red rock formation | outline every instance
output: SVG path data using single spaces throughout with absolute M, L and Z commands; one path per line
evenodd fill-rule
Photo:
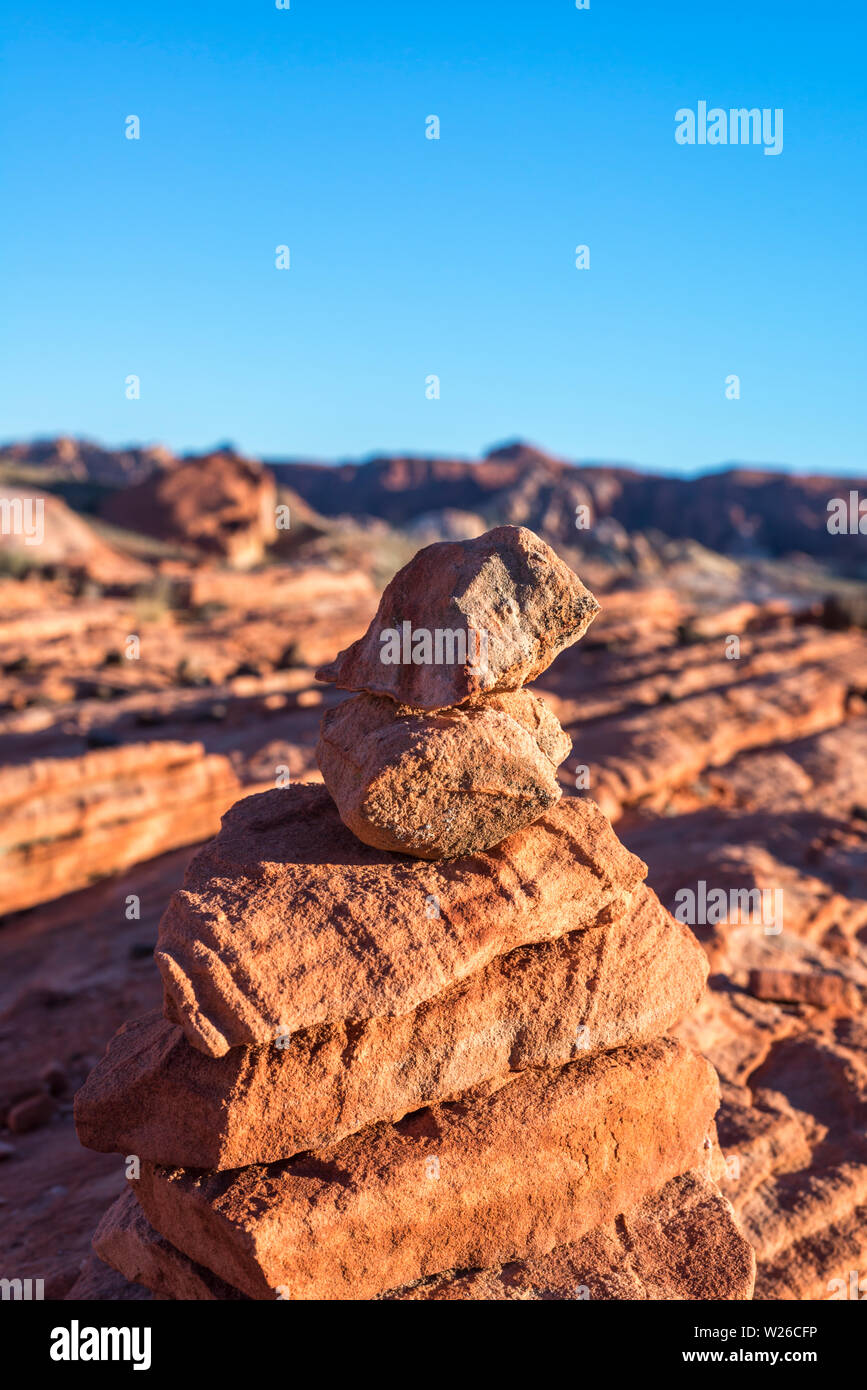
M 623 848 L 591 801 L 564 800 L 490 849 L 471 839 L 472 817 L 465 817 L 461 857 L 432 861 L 365 846 L 341 822 L 326 789 L 301 786 L 247 798 L 226 815 L 221 833 L 195 860 L 161 923 L 156 958 L 164 979 L 166 1022 L 151 1018 L 122 1031 L 77 1100 L 80 1137 L 103 1150 L 135 1145 L 145 1160 L 132 1186 L 148 1225 L 122 1205 L 108 1213 L 96 1249 L 120 1269 L 175 1295 L 219 1299 L 227 1287 L 252 1299 L 416 1297 L 423 1280 L 437 1297 L 496 1296 L 503 1265 L 518 1263 L 538 1297 L 593 1250 L 595 1282 L 611 1277 L 612 1221 L 652 1222 L 654 1197 L 679 1177 L 684 1203 L 680 1232 L 697 1218 L 707 1226 L 698 1244 L 731 1252 L 731 1269 L 708 1281 L 691 1274 L 685 1284 L 712 1297 L 750 1297 L 753 1258 L 717 1193 L 690 1186 L 686 1174 L 720 1169 L 712 1130 L 719 1092 L 713 1068 L 694 1051 L 661 1036 L 694 1002 L 704 977 L 696 944 L 640 885 L 646 866 Z M 501 663 L 513 678 L 541 669 L 574 625 L 575 596 L 587 593 L 546 560 L 537 538 L 496 532 L 462 557 L 465 591 L 508 613 L 514 578 L 507 563 L 492 564 L 497 539 L 533 558 L 535 576 L 518 623 L 525 664 Z M 560 742 L 560 730 L 531 704 L 511 699 L 523 712 L 530 761 Z M 650 1234 L 635 1281 L 640 1291 L 665 1285 L 648 1252 L 670 1248 Z M 485 747 L 487 722 L 464 714 L 459 725 L 471 766 L 473 744 Z M 434 784 L 429 803 L 433 821 L 448 813 L 447 799 Z M 370 784 L 350 761 L 337 779 L 352 801 L 351 777 Z M 503 698 L 489 693 L 471 707 L 499 716 Z M 445 721 L 417 710 L 419 736 Z M 552 612 L 574 613 L 546 637 Z M 478 1281 L 454 1272 L 479 1270 Z
M 861 1072 L 867 1048 L 860 1022 L 867 982 L 864 788 L 867 770 L 863 633 L 820 627 L 825 577 L 796 567 L 768 572 L 678 548 L 653 588 L 630 579 L 601 592 L 603 610 L 577 648 L 564 650 L 537 684 L 576 745 L 560 775 L 564 798 L 574 794 L 578 766 L 589 765 L 584 785 L 597 800 L 610 757 L 641 758 L 648 772 L 615 796 L 619 835 L 650 867 L 650 883 L 671 909 L 678 889 L 703 878 L 733 888 L 784 889 L 784 932 L 772 938 L 744 923 L 697 927 L 712 965 L 711 990 L 677 1033 L 711 1059 L 724 1081 L 718 1127 L 731 1172 L 722 1182 L 759 1252 L 757 1297 L 838 1297 L 836 1281 L 867 1265 Z M 377 605 L 369 567 L 388 561 L 385 529 L 356 552 L 365 569 L 346 573 L 325 549 L 319 566 L 295 571 L 282 566 L 245 574 L 160 560 L 159 570 L 189 594 L 177 608 L 81 592 L 57 577 L 0 580 L 0 755 L 10 768 L 52 761 L 51 780 L 38 785 L 49 833 L 41 844 L 27 789 L 4 805 L 5 844 L 29 846 L 2 878 L 8 902 L 27 909 L 0 932 L 0 1113 L 47 1090 L 41 1076 L 48 1056 L 62 1062 L 69 1080 L 44 1123 L 19 1134 L 0 1130 L 4 1240 L 27 1272 L 45 1278 L 47 1297 L 61 1297 L 74 1283 L 96 1222 L 124 1185 L 119 1156 L 81 1149 L 72 1130 L 71 1096 L 121 1023 L 160 1007 L 161 983 L 150 961 L 159 916 L 183 874 L 187 853 L 171 846 L 216 833 L 221 813 L 242 794 L 272 786 L 282 764 L 296 781 L 318 778 L 314 755 L 320 717 L 332 693 L 314 689 L 313 668 L 363 632 Z M 750 971 L 771 969 L 848 981 L 859 993 L 832 984 L 837 1004 L 757 999 L 750 991 Z M 156 787 L 155 739 L 195 748 L 153 797 L 134 794 L 136 759 Z M 83 1296 L 144 1296 L 112 1271 L 90 1265 Z M 211 798 L 197 781 L 196 759 L 219 758 L 225 789 Z M 131 631 L 141 634 L 141 660 L 125 662 L 122 644 Z M 726 659 L 724 632 L 741 632 L 741 658 Z M 94 763 L 79 797 L 75 791 L 91 751 L 114 755 Z M 187 784 L 211 812 L 194 821 Z M 141 921 L 126 918 L 126 895 L 140 897 Z M 701 1288 L 698 1264 L 685 1266 L 686 1287 Z M 585 939 L 604 943 L 606 930 L 596 928 Z M 131 795 L 137 814 L 123 824 Z M 734 607 L 747 597 L 759 612 Z
M 178 1028 L 155 1012 L 122 1028 L 76 1098 L 76 1125 L 82 1142 L 97 1150 L 133 1153 L 155 1162 L 214 1170 L 273 1162 L 346 1136 L 379 1119 L 396 1120 L 432 1101 L 441 1101 L 513 1071 L 555 1065 L 656 1038 L 694 1008 L 706 982 L 707 964 L 691 933 L 674 921 L 648 889 L 642 889 L 624 917 L 606 928 L 572 932 L 551 942 L 512 950 L 409 1013 L 308 1029 L 259 1048 L 232 1048 L 218 1060 L 203 1055 Z
M 191 546 L 202 553 L 225 559 L 243 569 L 262 560 L 266 546 L 276 540 L 276 488 L 272 475 L 260 465 L 228 452 L 190 458 L 154 472 L 138 484 L 115 493 L 106 500 L 102 513 L 114 524 L 165 540 L 177 541 Z
M 737 554 L 806 555 L 833 557 L 840 552 L 836 537 L 828 532 L 828 501 L 835 497 L 846 498 L 853 488 L 864 494 L 863 479 L 799 476 L 769 470 L 736 468 L 715 471 L 696 479 L 661 476 L 620 466 L 572 465 L 521 443 L 494 449 L 481 461 L 430 458 L 377 458 L 359 465 L 343 464 L 340 468 L 271 462 L 276 475 L 326 515 L 367 513 L 400 524 L 435 509 L 453 509 L 481 513 L 489 525 L 509 523 L 530 527 L 554 544 L 575 545 L 575 505 L 586 504 L 596 524 L 611 519 L 627 532 L 652 531 L 674 538 L 691 538 L 718 551 Z M 864 565 L 865 537 L 852 536 L 852 556 Z

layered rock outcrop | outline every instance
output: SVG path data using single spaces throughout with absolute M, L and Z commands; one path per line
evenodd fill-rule
M 563 731 L 519 686 L 585 630 L 598 605 L 533 533 L 501 527 L 478 541 L 430 546 L 394 580 L 366 637 L 328 676 L 362 692 L 324 722 L 320 760 L 327 787 L 291 786 L 242 800 L 225 816 L 220 834 L 196 857 L 162 920 L 156 956 L 164 983 L 164 1010 L 123 1027 L 75 1100 L 79 1137 L 89 1147 L 140 1158 L 128 1195 L 107 1214 L 94 1243 L 99 1257 L 162 1296 L 200 1299 L 559 1298 L 580 1285 L 594 1297 L 749 1298 L 754 1258 L 714 1180 L 721 1170 L 713 1127 L 719 1096 L 715 1071 L 698 1053 L 664 1035 L 699 1001 L 708 968 L 693 935 L 673 920 L 643 881 L 646 871 L 590 800 L 545 800 L 537 761 L 562 757 Z M 469 624 L 496 623 L 495 666 L 479 684 L 473 671 L 392 664 L 381 688 L 374 665 L 381 627 L 446 622 L 453 599 Z M 515 821 L 505 808 L 522 777 L 533 787 Z M 626 1237 L 636 1252 L 627 1272 L 618 1272 L 617 1250 Z M 401 781 L 415 795 L 409 818 L 398 817 Z M 461 750 L 453 763 L 433 746 L 440 734 Z M 396 838 L 402 850 L 369 841 L 375 833 Z M 354 750 L 351 730 L 367 729 Z

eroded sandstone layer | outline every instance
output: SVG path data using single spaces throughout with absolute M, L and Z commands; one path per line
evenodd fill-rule
M 134 1191 L 152 1225 L 191 1258 L 252 1298 L 363 1299 L 445 1269 L 475 1267 L 539 1255 L 588 1231 L 699 1162 L 718 1101 L 717 1078 L 705 1060 L 667 1040 L 554 1069 L 521 1072 L 490 1096 L 434 1106 L 394 1124 L 371 1126 L 330 1149 L 313 1151 L 280 1164 L 248 1167 L 220 1175 L 144 1164 Z
M 454 860 L 431 863 L 364 846 L 343 824 L 325 787 L 293 785 L 239 801 L 224 818 L 220 834 L 196 856 L 161 922 L 156 959 L 165 984 L 167 1016 L 179 1023 L 194 1046 L 216 1058 L 235 1045 L 271 1043 L 280 1033 L 344 1019 L 359 1020 L 407 1012 L 510 949 L 616 921 L 628 907 L 647 866 L 620 845 L 609 824 L 590 801 L 567 800 L 498 847 Z
M 730 1205 L 714 1183 L 696 1169 L 670 1181 L 661 1190 L 577 1240 L 565 1243 L 536 1258 L 468 1271 L 447 1271 L 376 1296 L 379 1300 L 392 1301 L 739 1300 L 750 1299 L 755 1275 L 755 1253 L 740 1231 Z M 183 1254 L 153 1228 L 130 1190 L 125 1192 L 107 1213 L 94 1236 L 94 1248 L 104 1265 L 88 1271 L 72 1294 L 82 1297 L 116 1295 L 110 1271 L 118 1271 L 120 1289 L 140 1286 L 163 1298 L 202 1301 L 225 1301 L 247 1297 Z
M 630 910 L 616 923 L 507 953 L 408 1014 L 316 1027 L 261 1047 L 234 1047 L 218 1060 L 206 1056 L 157 1011 L 122 1027 L 76 1099 L 76 1124 L 81 1141 L 93 1149 L 131 1153 L 162 1164 L 217 1169 L 272 1162 L 344 1137 L 381 1118 L 396 1119 L 425 1105 L 457 1095 L 488 1080 L 530 1068 L 554 1066 L 660 1036 L 694 1008 L 706 982 L 707 964 L 693 936 L 662 908 L 652 891 L 642 888 Z

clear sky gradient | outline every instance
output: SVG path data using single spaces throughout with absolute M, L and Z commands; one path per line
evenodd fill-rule
M 578 11 L 573 0 L 394 0 L 294 0 L 285 12 L 269 0 L 43 5 L 6 3 L 2 60 L 3 316 L 0 438 L 77 433 L 111 444 L 161 441 L 181 451 L 228 440 L 260 456 L 359 457 L 378 451 L 470 455 L 517 435 L 564 456 L 687 472 L 736 459 L 819 471 L 864 472 L 867 313 L 864 59 L 867 19 L 856 1 L 731 0 L 724 5 L 598 0 Z M 784 109 L 784 151 L 776 157 L 755 146 L 679 146 L 674 139 L 676 110 L 708 106 Z M 590 270 L 575 270 L 576 244 L 590 245 Z M 141 400 L 124 398 L 128 374 L 141 377 Z M 141 140 L 124 138 L 127 115 L 141 118 Z M 277 245 L 290 245 L 291 269 L 275 269 Z M 440 376 L 441 399 L 425 399 L 427 375 Z M 425 139 L 425 117 L 440 118 L 441 140 Z M 740 376 L 741 399 L 725 399 L 728 375 Z

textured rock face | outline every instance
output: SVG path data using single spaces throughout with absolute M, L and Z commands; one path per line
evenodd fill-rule
M 383 1300 L 496 1301 L 605 1300 L 653 1301 L 668 1300 L 750 1300 L 755 1280 L 755 1254 L 736 1224 L 730 1203 L 708 1179 L 695 1170 L 678 1177 L 610 1223 L 604 1223 L 585 1236 L 534 1259 L 466 1273 L 452 1272 L 380 1296 Z
M 383 1301 L 419 1301 L 684 1300 L 745 1300 L 751 1297 L 755 1274 L 755 1253 L 737 1227 L 730 1204 L 713 1183 L 696 1170 L 671 1180 L 657 1193 L 579 1239 L 533 1259 L 465 1272 L 450 1271 L 376 1296 Z M 154 1230 L 129 1190 L 108 1211 L 94 1237 L 94 1248 L 102 1260 L 126 1279 L 171 1299 L 208 1301 L 244 1298 L 239 1292 L 190 1259 Z M 105 1296 L 96 1291 L 91 1295 L 74 1289 L 75 1296 Z
M 572 744 L 543 702 L 524 691 L 516 691 L 426 716 L 385 698 L 359 694 L 324 715 L 317 753 L 318 764 L 345 824 L 366 844 L 427 859 L 438 859 L 487 849 L 538 818 L 561 798 L 555 770 L 567 755 Z
M 272 1043 L 281 1033 L 341 1020 L 359 1020 L 408 1012 L 508 950 L 616 921 L 626 910 L 647 867 L 623 847 L 591 801 L 562 801 L 541 819 L 488 852 L 441 863 L 406 858 L 364 846 L 345 828 L 325 788 L 293 785 L 241 801 L 224 817 L 222 832 L 194 860 L 161 922 L 156 959 L 165 983 L 166 1016 L 179 1023 L 194 1046 L 216 1058 L 235 1045 Z
M 376 1125 L 334 1146 L 275 1165 L 250 1167 L 222 1175 L 144 1165 L 135 1191 L 150 1223 L 188 1256 L 252 1298 L 347 1299 L 368 1298 L 446 1269 L 480 1267 L 544 1254 L 567 1239 L 574 1240 L 699 1162 L 718 1099 L 716 1076 L 704 1060 L 667 1040 L 551 1070 L 523 1072 L 491 1096 L 473 1102 L 468 1098 L 418 1113 L 395 1125 Z
M 453 707 L 480 693 L 516 689 L 545 671 L 561 649 L 580 639 L 600 607 L 576 576 L 537 535 L 523 527 L 498 527 L 471 541 L 437 543 L 421 550 L 388 584 L 367 633 L 316 675 L 345 689 L 387 695 L 398 702 L 426 711 Z
M 262 1048 L 233 1048 L 219 1060 L 206 1057 L 157 1012 L 123 1027 L 76 1098 L 76 1125 L 81 1143 L 99 1150 L 133 1154 L 163 1164 L 218 1169 L 273 1162 L 337 1140 L 381 1118 L 393 1119 L 517 1070 L 556 1066 L 629 1044 L 650 1041 L 677 1023 L 698 1002 L 707 974 L 706 958 L 689 931 L 673 920 L 649 890 L 641 889 L 626 917 L 613 925 L 510 952 L 408 1015 L 319 1027 Z
M 207 1269 L 192 1262 L 153 1229 L 129 1187 L 107 1211 L 93 1236 L 93 1250 L 106 1264 L 119 1271 L 132 1283 L 143 1285 L 155 1294 L 186 1301 L 230 1301 L 244 1298 L 241 1293 L 217 1278 Z

